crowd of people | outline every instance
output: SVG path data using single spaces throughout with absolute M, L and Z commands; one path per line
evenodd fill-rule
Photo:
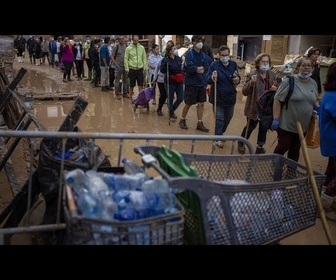
M 216 59 L 202 35 L 192 35 L 190 48 L 181 57 L 178 52 L 178 46 L 172 41 L 168 41 L 163 51 L 154 43 L 149 47 L 148 54 L 140 43 L 138 35 L 133 35 L 131 43 L 127 44 L 126 35 L 115 38 L 106 37 L 102 39 L 86 36 L 84 43 L 77 39 L 71 40 L 66 37 L 60 37 L 55 40 L 52 36 L 48 39 L 32 35 L 27 41 L 20 34 L 15 40 L 14 45 L 19 63 L 23 62 L 22 58 L 27 49 L 30 62 L 37 65 L 48 63 L 53 67 L 61 67 L 64 83 L 72 81 L 71 74 L 75 74 L 78 80 L 90 81 L 92 87 L 101 87 L 102 91 L 108 92 L 113 91 L 117 99 L 126 98 L 134 102 L 134 89 L 138 86 L 138 93 L 146 86 L 158 87 L 159 97 L 153 99 L 153 105 L 157 105 L 157 116 L 164 116 L 163 108 L 166 103 L 170 121 L 175 121 L 179 118 L 179 126 L 182 132 L 188 129 L 187 118 L 189 110 L 195 104 L 197 116 L 195 128 L 202 132 L 210 132 L 203 122 L 204 103 L 208 100 L 212 105 L 212 109 L 215 119 L 215 135 L 224 135 L 233 117 L 237 96 L 237 85 L 242 82 L 242 93 L 246 98 L 244 113 L 247 122 L 242 127 L 241 137 L 249 138 L 258 125 L 256 149 L 255 154 L 262 154 L 266 152 L 264 148 L 268 130 L 277 131 L 277 144 L 273 152 L 277 154 L 285 155 L 293 161 L 299 161 L 301 144 L 296 124 L 300 121 L 304 135 L 307 133 L 310 118 L 314 111 L 320 116 L 321 155 L 328 157 L 326 188 L 325 193 L 334 197 L 336 193 L 336 151 L 334 143 L 336 139 L 336 64 L 332 64 L 326 77 L 326 81 L 322 86 L 318 58 L 321 51 L 317 48 L 313 48 L 297 62 L 294 71 L 294 88 L 287 105 L 283 105 L 289 90 L 289 79 L 280 79 L 272 70 L 271 56 L 267 53 L 261 53 L 256 56 L 253 70 L 243 80 L 239 73 L 237 63 L 231 59 L 229 46 L 221 45 L 218 49 L 218 55 Z M 274 92 L 271 118 L 271 122 L 263 122 L 256 101 L 260 93 L 266 91 Z M 243 143 L 238 143 L 238 152 L 244 155 L 245 149 Z M 181 103 L 183 107 L 180 117 L 175 114 Z M 223 148 L 225 143 L 218 141 L 214 144 L 219 148 Z M 322 87 L 325 92 L 321 103 Z M 210 85 L 210 90 L 207 97 L 207 89 Z

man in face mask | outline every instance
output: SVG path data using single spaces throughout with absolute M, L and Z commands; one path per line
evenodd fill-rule
M 89 49 L 91 44 L 91 40 L 89 35 L 87 35 L 85 41 L 85 42 L 83 46 L 83 56 L 88 69 L 88 78 L 84 80 L 88 81 L 91 81 L 93 77 L 93 65 L 91 60 L 89 56 Z
M 219 46 L 219 60 L 212 62 L 206 76 L 206 81 L 211 85 L 211 89 L 209 98 L 209 102 L 213 104 L 213 111 L 215 114 L 215 135 L 223 135 L 225 132 L 234 114 L 234 107 L 236 103 L 236 97 L 237 93 L 236 86 L 241 81 L 236 62 L 230 59 L 230 48 L 225 45 Z M 216 141 L 216 146 L 223 149 L 223 145 L 222 141 Z M 216 91 L 214 90 L 216 86 Z
M 262 154 L 266 152 L 263 147 L 266 141 L 267 132 L 270 127 L 262 121 L 258 113 L 258 109 L 257 100 L 259 94 L 265 91 L 276 91 L 277 85 L 276 74 L 270 70 L 271 64 L 271 59 L 269 54 L 265 53 L 260 53 L 255 59 L 255 70 L 251 71 L 247 76 L 245 83 L 242 90 L 243 95 L 247 97 L 244 110 L 244 114 L 247 119 L 247 123 L 243 129 L 241 136 L 249 139 L 252 132 L 257 126 L 259 123 L 259 128 L 258 132 L 257 141 L 256 154 Z M 246 151 L 243 143 L 239 141 L 238 146 L 238 152 L 242 154 Z
M 192 40 L 193 48 L 185 54 L 185 71 L 184 86 L 185 84 L 184 93 L 184 101 L 185 103 L 179 123 L 180 128 L 184 129 L 188 129 L 186 122 L 187 114 L 191 106 L 196 104 L 197 112 L 197 124 L 196 129 L 203 132 L 209 132 L 208 128 L 204 126 L 202 118 L 203 118 L 204 103 L 206 100 L 206 89 L 207 83 L 205 79 L 205 74 L 206 74 L 210 64 L 212 61 L 210 57 L 203 52 L 201 50 L 203 46 L 203 39 L 202 35 L 193 35 Z

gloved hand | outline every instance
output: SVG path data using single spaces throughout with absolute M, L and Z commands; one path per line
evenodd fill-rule
M 274 131 L 278 129 L 279 125 L 279 119 L 274 119 L 271 126 L 271 130 Z
M 315 105 L 313 109 L 313 116 L 319 116 L 320 106 L 321 105 Z

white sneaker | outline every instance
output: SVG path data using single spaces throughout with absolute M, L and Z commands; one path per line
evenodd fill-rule
M 216 141 L 215 143 L 217 147 L 222 148 L 224 147 L 223 142 L 219 140 L 220 141 Z

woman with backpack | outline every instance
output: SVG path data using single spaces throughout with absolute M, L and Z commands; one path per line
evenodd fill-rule
M 242 94 L 247 97 L 244 110 L 244 114 L 247 119 L 247 123 L 242 131 L 241 136 L 249 139 L 252 132 L 257 126 L 259 123 L 257 142 L 256 154 L 263 154 L 266 152 L 263 147 L 266 141 L 267 132 L 270 127 L 261 122 L 260 117 L 258 111 L 257 98 L 260 93 L 269 90 L 276 91 L 278 86 L 276 75 L 271 69 L 271 58 L 269 54 L 265 53 L 260 53 L 255 59 L 255 70 L 251 71 L 247 76 L 242 90 Z M 243 142 L 238 142 L 238 152 L 244 155 L 245 149 Z
M 287 153 L 288 158 L 298 162 L 300 154 L 301 143 L 297 128 L 297 122 L 301 123 L 303 133 L 306 135 L 314 108 L 317 111 L 319 107 L 318 94 L 318 89 L 316 81 L 311 78 L 313 67 L 310 57 L 302 57 L 297 63 L 294 73 L 294 88 L 291 97 L 288 101 L 288 109 L 281 105 L 286 99 L 289 89 L 289 82 L 282 81 L 274 97 L 273 108 L 273 120 L 271 130 L 277 131 L 278 138 L 278 142 L 276 147 L 274 153 L 283 155 Z

